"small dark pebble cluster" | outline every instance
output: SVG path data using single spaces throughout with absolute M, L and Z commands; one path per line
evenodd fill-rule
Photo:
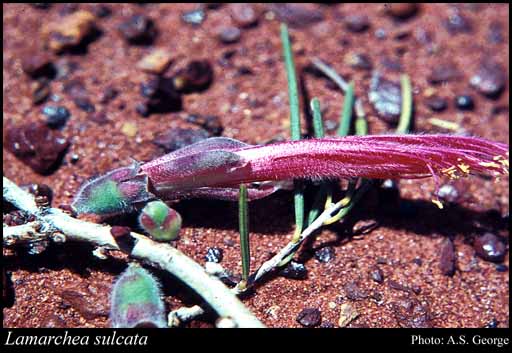
M 431 328 L 432 326 L 431 317 L 428 306 L 422 305 L 416 298 L 408 297 L 410 298 L 405 298 L 393 303 L 392 304 L 392 309 L 395 317 L 399 325 L 404 328 Z
M 45 175 L 51 173 L 61 160 L 70 143 L 57 131 L 49 129 L 45 124 L 39 123 L 34 124 L 28 124 L 11 128 L 7 130 L 6 139 L 6 148 L 36 172 Z
M 292 260 L 279 272 L 280 275 L 286 278 L 295 279 L 302 280 L 300 279 L 305 279 L 307 276 L 307 270 L 304 264 L 300 263 L 297 262 Z
M 296 320 L 298 323 L 305 327 L 315 327 L 321 324 L 321 313 L 319 309 L 315 308 L 305 308 L 297 315 Z
M 335 258 L 335 251 L 333 247 L 327 246 L 319 249 L 315 251 L 314 256 L 316 260 L 323 263 L 327 263 L 331 261 Z
M 439 263 L 439 267 L 442 274 L 446 276 L 452 276 L 455 274 L 456 266 L 456 255 L 454 246 L 453 241 L 448 237 L 443 243 L 441 247 Z
M 488 232 L 483 235 L 478 237 L 474 240 L 473 247 L 477 255 L 483 259 L 489 261 L 499 263 L 503 261 L 507 252 L 506 246 L 502 240 L 497 236 L 492 233 Z
M 223 250 L 217 247 L 212 247 L 207 249 L 207 252 L 205 256 L 205 260 L 208 262 L 220 263 L 221 262 L 223 257 Z
M 367 298 L 368 298 L 368 293 L 360 288 L 356 282 L 350 282 L 344 286 L 344 290 L 347 298 L 351 300 L 363 300 Z
M 153 141 L 153 143 L 162 148 L 165 153 L 168 153 L 186 146 L 200 141 L 210 137 L 209 133 L 203 129 L 188 129 L 178 128 L 176 129 L 171 129 L 164 133 L 157 135 Z

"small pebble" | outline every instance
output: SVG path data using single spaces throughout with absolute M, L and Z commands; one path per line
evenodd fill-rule
M 496 318 L 492 318 L 490 322 L 485 325 L 484 328 L 496 328 L 498 327 L 498 323 L 499 323 L 497 319 Z
M 65 125 L 67 121 L 70 116 L 70 113 L 68 109 L 62 106 L 47 106 L 43 108 L 42 112 L 46 117 L 46 124 L 52 128 L 59 128 Z
M 298 323 L 305 327 L 314 327 L 319 325 L 321 321 L 321 313 L 319 309 L 315 308 L 305 308 L 297 315 L 296 320 Z
M 162 148 L 163 148 L 166 153 L 168 153 L 186 146 L 205 139 L 209 137 L 209 135 L 207 131 L 203 129 L 188 129 L 178 128 L 176 129 L 171 129 L 166 132 L 159 135 L 154 138 L 153 143 Z
M 347 298 L 351 300 L 362 300 L 367 299 L 368 295 L 364 290 L 360 289 L 356 282 L 350 282 L 344 286 L 344 290 Z
M 406 19 L 416 14 L 420 5 L 416 3 L 391 3 L 386 5 L 386 13 L 398 19 Z
M 164 72 L 169 66 L 171 62 L 171 52 L 166 49 L 162 48 L 158 48 L 153 50 L 149 54 L 145 56 L 136 64 L 137 68 L 143 71 L 151 73 L 160 74 Z
M 111 86 L 109 86 L 101 93 L 99 102 L 102 104 L 107 104 L 118 96 L 119 93 L 117 89 Z
M 220 136 L 222 133 L 224 128 L 223 127 L 219 117 L 212 115 L 189 115 L 186 119 L 187 122 L 199 125 L 200 126 L 207 131 L 213 136 Z
M 121 132 L 126 136 L 131 138 L 136 136 L 137 132 L 138 132 L 137 125 L 133 123 L 129 122 L 125 122 L 121 127 Z
M 483 235 L 478 237 L 474 240 L 473 247 L 477 255 L 483 259 L 492 262 L 499 263 L 503 261 L 507 252 L 506 245 L 501 241 L 499 237 L 492 233 L 487 232 Z
M 400 327 L 407 328 L 432 328 L 431 316 L 427 305 L 422 305 L 417 299 L 413 298 L 405 298 L 397 302 L 392 303 L 391 307 Z
M 78 97 L 74 99 L 75 106 L 86 112 L 91 113 L 95 112 L 95 108 L 89 98 L 85 97 Z
M 220 41 L 225 44 L 230 44 L 235 43 L 239 41 L 241 36 L 241 32 L 239 28 L 232 26 L 227 26 L 229 27 L 224 27 L 220 29 L 218 36 Z
M 307 270 L 304 264 L 296 262 L 292 260 L 279 272 L 280 275 L 286 278 L 295 279 L 302 280 L 300 279 L 305 279 L 307 276 Z
M 297 3 L 276 3 L 268 5 L 268 8 L 274 13 L 279 21 L 287 23 L 290 27 L 299 28 L 303 28 L 308 27 L 313 24 L 322 21 L 324 18 L 323 12 L 319 9 L 317 4 Z
M 173 79 L 174 86 L 179 92 L 190 93 L 204 90 L 209 87 L 213 79 L 213 69 L 208 60 L 195 60 L 188 63 L 185 69 L 180 70 Z
M 370 273 L 370 275 L 371 279 L 378 283 L 383 283 L 384 279 L 384 276 L 382 270 L 379 268 L 374 268 Z
M 338 327 L 342 328 L 346 327 L 348 324 L 359 316 L 359 314 L 354 306 L 350 303 L 343 303 L 340 307 L 340 314 L 338 322 Z
M 216 247 L 212 247 L 207 249 L 207 254 L 206 252 L 205 260 L 208 262 L 220 263 L 221 262 L 223 257 L 223 253 L 222 249 Z
M 363 32 L 367 30 L 369 28 L 370 24 L 368 16 L 364 15 L 348 15 L 344 20 L 345 28 L 352 32 L 357 33 Z
M 501 272 L 507 272 L 508 270 L 508 266 L 504 264 L 499 264 L 495 266 L 496 270 L 496 271 Z
M 254 8 L 253 4 L 245 3 L 234 3 L 230 4 L 231 16 L 236 23 L 243 28 L 248 28 L 257 25 L 258 21 L 258 14 Z
M 30 85 L 32 96 L 32 102 L 36 105 L 40 104 L 46 101 L 50 95 L 51 93 L 49 82 L 47 79 L 40 79 L 36 81 L 31 83 Z
M 90 12 L 81 10 L 73 13 L 55 22 L 52 22 L 43 28 L 43 36 L 47 42 L 47 46 L 53 51 L 57 53 L 62 52 L 62 51 L 79 45 L 85 37 L 92 33 L 95 25 L 95 16 Z
M 75 80 L 71 80 L 66 82 L 63 87 L 63 91 L 68 95 L 74 100 L 76 99 L 87 98 L 88 96 L 87 90 L 86 90 L 85 86 L 82 81 L 81 81 L 77 79 Z
M 147 104 L 143 103 L 138 103 L 135 108 L 136 113 L 142 117 L 147 117 L 151 114 L 150 109 Z
M 460 78 L 460 73 L 455 65 L 451 63 L 441 63 L 435 65 L 432 69 L 430 74 L 427 78 L 430 83 L 435 84 L 445 83 L 446 82 Z
M 33 78 L 36 78 L 42 76 L 50 76 L 54 70 L 53 66 L 51 62 L 51 58 L 48 53 L 42 52 L 28 52 L 22 57 L 21 62 L 21 67 L 24 73 Z
M 456 255 L 454 246 L 453 242 L 450 238 L 446 238 L 441 247 L 440 252 L 439 267 L 443 275 L 452 277 L 455 273 L 456 267 Z
M 507 74 L 503 66 L 491 59 L 487 59 L 480 63 L 480 66 L 475 75 L 471 77 L 470 84 L 475 88 L 481 93 L 487 96 L 492 97 L 497 97 L 502 91 L 505 87 L 506 82 Z
M 102 112 L 97 112 L 89 115 L 89 119 L 94 122 L 100 125 L 104 125 L 108 123 L 109 122 L 109 118 L 108 120 L 106 113 L 101 111 Z
M 335 258 L 335 251 L 333 247 L 327 246 L 328 247 L 323 247 L 315 251 L 315 252 L 314 256 L 316 260 L 323 263 L 327 263 L 331 261 Z
M 374 35 L 377 39 L 382 40 L 386 38 L 387 36 L 387 32 L 382 28 L 377 28 L 379 29 L 375 30 Z
M 153 20 L 145 15 L 133 15 L 119 26 L 118 29 L 123 37 L 126 41 L 132 44 L 152 44 L 154 40 L 157 35 L 157 30 Z
M 444 201 L 453 203 L 457 201 L 459 201 L 458 200 L 460 196 L 459 192 L 455 186 L 450 184 L 445 184 L 440 187 L 438 192 L 437 194 L 440 199 Z
M 463 110 L 473 110 L 474 106 L 474 102 L 471 96 L 467 95 L 460 95 L 455 97 L 455 104 L 458 109 Z
M 63 58 L 55 62 L 54 67 L 56 72 L 55 79 L 58 80 L 64 79 L 66 78 L 78 69 L 79 69 L 79 65 L 77 62 L 69 60 L 68 58 Z
M 184 22 L 192 25 L 197 26 L 201 25 L 206 18 L 206 12 L 203 10 L 199 8 L 191 11 L 184 12 L 181 17 L 182 21 Z
M 435 95 L 428 97 L 425 99 L 425 103 L 431 110 L 435 112 L 439 112 L 444 111 L 447 107 L 447 100 L 443 98 L 436 95 Z
M 449 33 L 453 35 L 463 33 L 468 33 L 472 32 L 472 25 L 469 19 L 459 13 L 461 12 L 457 10 L 452 10 L 447 19 L 443 22 L 446 29 Z
M 400 85 L 394 82 L 381 78 L 379 74 L 377 73 L 373 75 L 371 83 L 368 97 L 380 118 L 389 123 L 397 123 L 401 112 L 401 89 Z
M 488 38 L 489 42 L 493 43 L 494 44 L 499 44 L 504 42 L 503 27 L 503 25 L 499 22 L 491 22 L 489 25 L 489 31 Z
M 91 8 L 92 13 L 97 17 L 100 18 L 104 18 L 109 17 L 112 13 L 112 11 L 110 7 L 104 4 L 97 4 Z
M 6 148 L 35 171 L 40 174 L 46 175 L 54 171 L 61 160 L 70 143 L 57 131 L 49 129 L 45 124 L 39 123 L 30 123 L 28 124 L 11 128 L 7 130 L 5 144 Z
M 360 53 L 356 54 L 348 54 L 345 58 L 345 63 L 356 69 L 369 71 L 372 70 L 373 66 L 371 59 L 368 55 Z

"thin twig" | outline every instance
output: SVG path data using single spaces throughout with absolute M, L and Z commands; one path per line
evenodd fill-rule
M 253 315 L 225 285 L 216 278 L 207 274 L 200 265 L 175 248 L 167 244 L 156 242 L 140 234 L 130 232 L 131 237 L 136 241 L 131 251 L 130 255 L 158 268 L 168 271 L 181 280 L 194 290 L 222 317 L 229 317 L 235 321 L 238 327 L 264 327 L 262 323 Z M 24 191 L 7 178 L 3 176 L 3 195 L 6 200 L 14 205 L 19 209 L 35 216 L 37 221 L 49 232 L 53 230 L 63 232 L 69 240 L 89 242 L 108 249 L 121 250 L 111 234 L 111 227 L 87 222 L 76 219 L 66 214 L 59 209 L 49 208 L 43 212 L 38 208 L 30 194 Z

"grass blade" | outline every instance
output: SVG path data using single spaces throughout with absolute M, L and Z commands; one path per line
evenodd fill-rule
M 248 211 L 247 190 L 247 186 L 241 183 L 239 191 L 239 221 L 240 243 L 241 247 L 242 269 L 242 279 L 246 284 L 249 275 L 250 267 L 250 248 L 248 226 Z
M 340 136 L 347 136 L 350 131 L 351 120 L 354 101 L 354 84 L 352 81 L 348 86 L 348 87 L 345 93 L 345 98 L 342 110 L 340 124 L 337 133 Z
M 400 79 L 401 83 L 402 103 L 401 110 L 401 114 L 398 126 L 396 130 L 397 133 L 405 134 L 408 133 L 411 127 L 413 97 L 412 96 L 412 89 L 410 79 L 408 75 L 403 74 Z
M 300 120 L 299 105 L 298 88 L 292 50 L 287 26 L 283 23 L 281 26 L 281 41 L 282 41 L 288 85 L 290 110 L 291 140 L 300 140 L 301 138 Z M 294 202 L 296 226 L 294 236 L 296 240 L 302 231 L 304 224 L 304 199 L 302 182 L 298 181 L 295 181 Z
M 311 109 L 313 112 L 313 124 L 314 134 L 315 138 L 323 138 L 325 134 L 324 133 L 323 122 L 321 112 L 320 103 L 319 99 L 315 97 L 311 101 L 310 106 L 311 104 Z

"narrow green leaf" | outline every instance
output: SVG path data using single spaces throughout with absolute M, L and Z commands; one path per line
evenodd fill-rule
M 354 101 L 354 84 L 355 83 L 351 82 L 348 87 L 345 93 L 345 99 L 343 105 L 340 121 L 340 124 L 337 133 L 340 136 L 345 136 L 349 135 Z
M 299 107 L 298 88 L 292 50 L 287 26 L 283 23 L 281 26 L 281 41 L 282 41 L 288 85 L 290 110 L 291 140 L 301 140 L 300 117 Z M 304 197 L 302 189 L 302 182 L 298 181 L 295 181 L 294 204 L 295 212 L 296 228 L 294 236 L 295 240 L 302 231 L 304 223 Z
M 401 83 L 402 103 L 401 110 L 401 114 L 398 126 L 396 130 L 397 133 L 405 134 L 409 132 L 411 126 L 412 112 L 412 106 L 413 102 L 411 82 L 409 76 L 405 74 L 403 74 L 400 79 Z
M 249 275 L 250 267 L 250 248 L 248 228 L 248 212 L 247 191 L 247 186 L 241 183 L 239 191 L 239 222 L 240 242 L 241 246 L 242 268 L 242 280 L 247 281 Z
M 310 106 L 311 104 L 311 109 L 313 112 L 313 124 L 314 136 L 317 138 L 323 138 L 324 136 L 323 120 L 322 119 L 320 103 L 319 99 L 315 97 L 311 101 Z

